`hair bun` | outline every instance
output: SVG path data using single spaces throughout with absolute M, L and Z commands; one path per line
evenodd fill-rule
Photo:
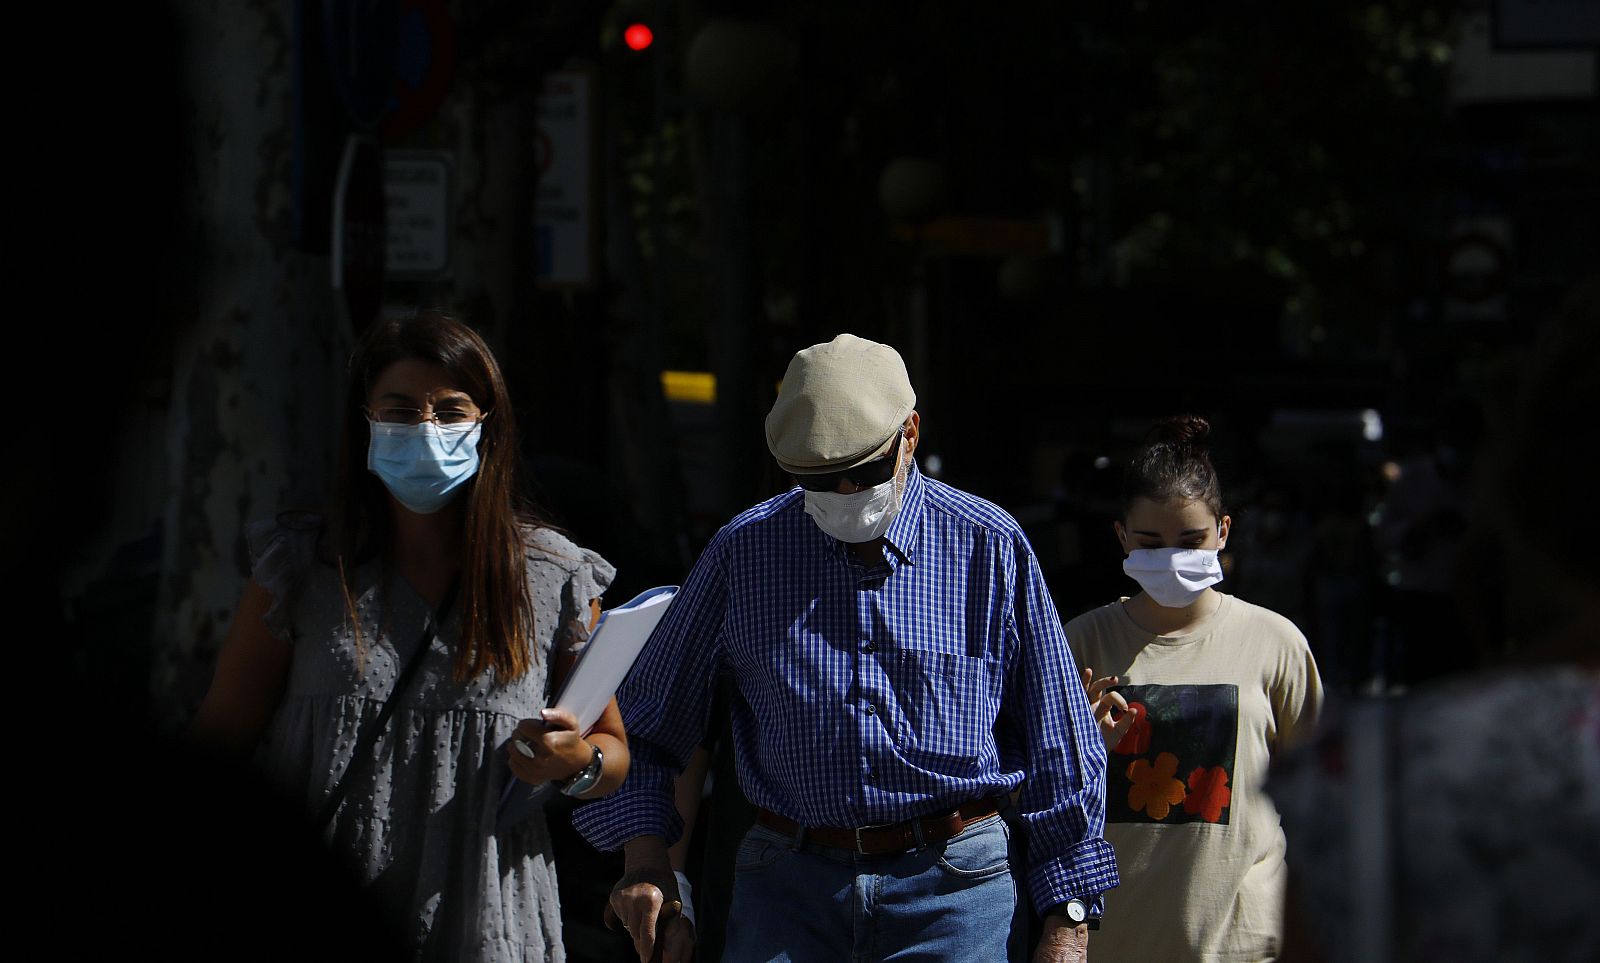
M 1167 418 L 1157 423 L 1151 430 L 1147 438 L 1147 444 L 1168 444 L 1178 447 L 1198 450 L 1206 448 L 1211 432 L 1210 422 L 1199 415 L 1183 414 Z
M 1219 483 L 1207 449 L 1212 427 L 1207 420 L 1197 415 L 1183 414 L 1158 420 L 1148 431 L 1141 449 L 1132 457 L 1125 470 L 1122 491 L 1122 503 L 1125 514 L 1139 497 L 1162 503 L 1176 499 L 1202 501 L 1218 520 L 1224 515 Z

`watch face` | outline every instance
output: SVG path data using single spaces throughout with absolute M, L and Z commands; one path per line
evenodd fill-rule
M 603 760 L 601 752 L 598 747 L 594 747 L 591 762 L 586 767 L 575 774 L 560 788 L 564 794 L 576 796 L 588 791 L 601 780 Z
M 1075 923 L 1083 923 L 1087 918 L 1087 907 L 1081 900 L 1073 899 L 1066 904 L 1066 912 L 1070 920 Z

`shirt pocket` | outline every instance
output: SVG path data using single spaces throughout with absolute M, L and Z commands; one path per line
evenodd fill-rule
M 931 772 L 956 777 L 974 777 L 996 761 L 993 729 L 999 706 L 1002 672 L 998 661 L 930 650 L 900 647 L 885 660 L 885 670 L 892 687 L 898 711 L 893 732 L 897 750 L 909 763 Z

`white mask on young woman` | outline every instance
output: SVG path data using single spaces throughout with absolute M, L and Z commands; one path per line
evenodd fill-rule
M 1139 583 L 1147 595 L 1158 604 L 1167 608 L 1185 608 L 1195 603 L 1206 589 L 1223 580 L 1223 575 L 1217 549 L 1159 548 L 1155 549 L 1137 549 L 1130 552 L 1123 564 L 1123 571 Z

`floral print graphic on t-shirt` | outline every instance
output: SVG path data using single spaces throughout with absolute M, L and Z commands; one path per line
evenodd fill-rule
M 1185 801 L 1186 792 L 1183 782 L 1173 777 L 1178 764 L 1176 757 L 1169 753 L 1159 753 L 1153 765 L 1142 757 L 1128 764 L 1127 773 L 1131 787 L 1128 792 L 1128 804 L 1131 809 L 1145 811 L 1152 820 L 1160 821 L 1165 818 L 1172 806 Z
M 1221 766 L 1206 768 L 1196 768 L 1189 775 L 1187 783 L 1188 792 L 1183 802 L 1184 812 L 1200 815 L 1205 821 L 1215 823 L 1221 821 L 1222 810 L 1230 804 L 1232 791 L 1229 787 L 1230 775 Z
M 1151 685 L 1114 686 L 1132 706 L 1138 704 L 1139 719 L 1108 756 L 1107 815 L 1108 821 L 1176 824 L 1195 822 L 1227 824 L 1229 820 L 1238 725 L 1238 688 L 1231 684 L 1195 685 Z
M 1130 701 L 1128 710 L 1136 715 L 1136 719 L 1111 751 L 1118 754 L 1139 755 L 1149 751 L 1151 728 L 1146 707 L 1138 701 Z

